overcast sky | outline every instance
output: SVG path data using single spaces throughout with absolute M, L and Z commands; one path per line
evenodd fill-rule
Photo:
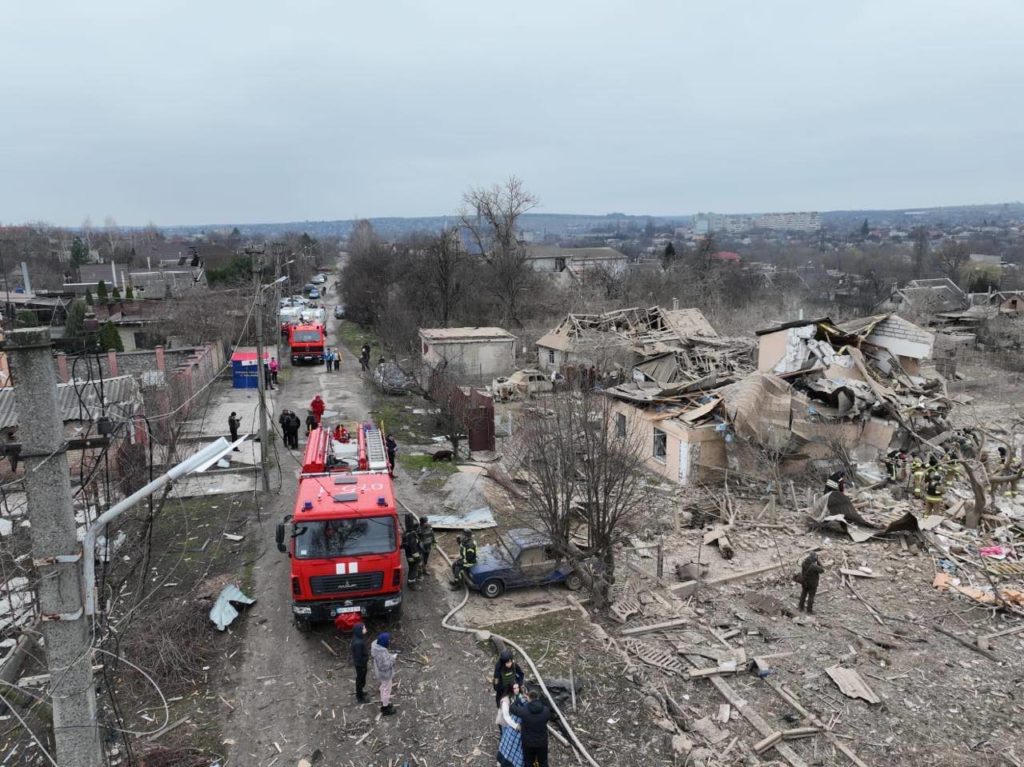
M 235 223 L 451 213 L 467 188 L 520 175 L 546 212 L 668 214 L 902 207 L 1020 200 L 1024 168 L 1024 4 L 1017 0 L 830 2 L 667 2 L 419 0 L 188 2 L 125 0 L 8 2 L 0 3 L 0 222 L 102 223 L 108 215 L 123 224 Z

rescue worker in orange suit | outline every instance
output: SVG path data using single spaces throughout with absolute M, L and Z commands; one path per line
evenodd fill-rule
M 321 395 L 317 394 L 310 403 L 310 409 L 314 415 L 316 420 L 316 424 L 320 425 L 322 417 L 326 407 Z
M 824 568 L 818 560 L 817 552 L 811 552 L 802 562 L 799 582 L 802 588 L 798 606 L 800 611 L 804 611 L 806 606 L 806 612 L 813 614 L 813 607 L 820 576 L 824 572 Z

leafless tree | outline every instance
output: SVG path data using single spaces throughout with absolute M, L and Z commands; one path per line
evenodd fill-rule
M 468 256 L 458 242 L 458 230 L 453 228 L 445 228 L 439 234 L 432 236 L 424 242 L 420 262 L 423 281 L 422 285 L 431 296 L 431 302 L 436 307 L 442 327 L 448 327 L 460 301 L 470 286 L 472 277 Z
M 965 243 L 951 240 L 943 244 L 937 253 L 937 259 L 942 272 L 952 281 L 959 282 L 962 268 L 968 263 L 970 257 L 969 248 Z
M 574 529 L 579 522 L 586 527 L 591 551 L 602 566 L 591 582 L 596 597 L 601 603 L 607 600 L 609 588 L 615 577 L 615 548 L 632 519 L 641 511 L 646 495 L 645 473 L 642 460 L 644 437 L 639 431 L 627 429 L 614 411 L 611 398 L 590 391 L 555 394 L 548 408 L 529 412 L 519 430 L 515 461 L 531 475 L 523 503 L 532 520 L 548 533 L 556 547 L 571 554 L 580 554 L 573 540 Z
M 503 184 L 488 188 L 476 187 L 467 192 L 463 199 L 468 210 L 461 215 L 462 223 L 492 271 L 492 289 L 502 306 L 503 321 L 506 327 L 521 325 L 520 311 L 522 300 L 532 277 L 528 263 L 526 250 L 517 239 L 519 218 L 538 204 L 538 199 L 524 188 L 521 180 L 513 175 Z
M 438 409 L 437 427 L 451 444 L 453 462 L 458 459 L 460 444 L 468 438 L 470 409 L 470 399 L 460 388 L 455 377 L 445 369 L 435 369 L 431 371 L 427 394 L 431 401 L 435 403 Z

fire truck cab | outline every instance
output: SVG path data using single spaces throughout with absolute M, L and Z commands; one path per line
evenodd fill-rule
M 404 582 L 401 545 L 402 534 L 381 431 L 367 422 L 359 427 L 354 467 L 331 465 L 334 446 L 326 429 L 318 429 L 311 436 L 298 486 L 294 512 L 277 525 L 277 548 L 290 556 L 293 618 L 300 629 L 306 630 L 315 622 L 334 621 L 350 626 L 370 615 L 394 615 L 401 610 Z
M 293 365 L 297 365 L 302 362 L 323 363 L 326 333 L 323 325 L 316 323 L 307 324 L 293 324 L 288 327 L 288 341 L 290 349 L 290 357 Z

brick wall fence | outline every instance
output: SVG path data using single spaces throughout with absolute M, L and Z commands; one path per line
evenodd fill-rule
M 140 381 L 146 414 L 158 439 L 167 443 L 175 427 L 204 404 L 205 398 L 196 395 L 216 377 L 225 364 L 225 353 L 222 343 L 208 343 L 202 346 L 168 350 L 158 345 L 154 350 L 100 353 L 98 361 L 94 356 L 91 360 L 92 376 L 112 377 L 122 375 L 132 375 Z M 80 379 L 88 376 L 89 368 L 85 358 L 79 357 L 77 362 L 60 352 L 57 356 L 58 375 L 63 382 L 70 380 L 72 372 Z

